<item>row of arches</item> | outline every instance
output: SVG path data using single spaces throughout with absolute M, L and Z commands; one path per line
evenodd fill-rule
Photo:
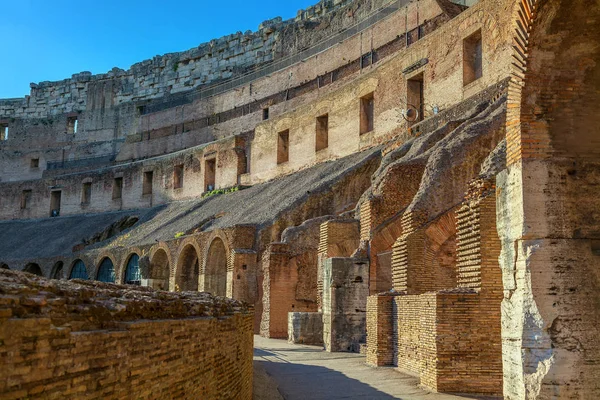
M 138 254 L 133 253 L 128 259 L 123 282 L 127 284 L 137 285 L 141 285 L 141 276 L 139 262 L 140 258 Z M 108 257 L 104 257 L 98 267 L 95 279 L 99 281 L 112 283 L 116 282 L 115 268 L 112 260 Z M 81 259 L 77 259 L 72 264 L 65 279 L 79 279 L 86 280 L 90 279 L 85 263 Z M 59 261 L 54 264 L 50 273 L 49 278 L 54 279 L 59 279 L 63 278 L 64 268 L 64 262 Z M 36 263 L 28 263 L 22 270 L 39 276 L 44 276 L 41 267 Z M 0 266 L 1 269 L 11 269 L 7 264 L 3 263 Z
M 149 286 L 159 290 L 193 291 L 203 290 L 218 296 L 226 296 L 227 287 L 228 252 L 224 240 L 216 236 L 212 241 L 202 261 L 200 248 L 195 241 L 190 241 L 183 246 L 177 258 L 175 265 L 172 265 L 169 249 L 164 246 L 159 246 L 142 258 L 142 251 L 132 252 L 126 258 L 126 262 L 116 269 L 114 256 L 107 253 L 101 256 L 94 268 L 90 268 L 92 261 L 88 259 L 87 263 L 82 259 L 76 259 L 67 267 L 63 261 L 56 262 L 52 267 L 48 277 L 52 279 L 71 279 L 94 280 L 110 283 L 119 283 L 142 286 Z M 29 263 L 22 270 L 40 276 L 44 276 L 41 266 L 35 263 Z M 8 265 L 0 262 L 0 268 L 10 269 Z

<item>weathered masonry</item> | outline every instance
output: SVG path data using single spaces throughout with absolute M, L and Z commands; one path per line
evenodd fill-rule
M 102 75 L 80 73 L 65 81 L 34 84 L 28 97 L 0 101 L 0 267 L 60 280 L 47 283 L 10 272 L 10 279 L 27 281 L 10 298 L 30 284 L 62 288 L 70 278 L 87 290 L 139 293 L 139 307 L 159 297 L 164 301 L 185 298 L 235 305 L 233 299 L 253 305 L 254 315 L 236 311 L 225 321 L 206 321 L 217 330 L 235 320 L 263 336 L 322 346 L 328 351 L 361 351 L 372 366 L 390 366 L 419 377 L 420 385 L 434 391 L 501 396 L 507 399 L 600 399 L 600 195 L 600 118 L 595 106 L 600 99 L 600 4 L 586 0 L 487 0 L 460 2 L 441 0 L 350 0 L 319 3 L 290 21 L 270 20 L 254 33 L 232 35 L 188 51 L 160 57 Z M 18 304 L 7 300 L 8 319 L 22 318 Z M 147 324 L 132 318 L 124 337 L 134 341 L 134 326 Z M 110 283 L 150 287 L 156 290 L 115 286 Z M 15 377 L 15 387 L 24 387 L 25 377 Z M 200 324 L 189 330 L 204 336 Z M 172 323 L 193 323 L 182 317 Z
M 0 352 L 3 362 L 3 378 L 0 382 L 0 398 L 60 398 L 64 399 L 149 398 L 221 398 L 252 399 L 252 312 L 234 300 L 215 298 L 206 294 L 158 292 L 136 288 L 81 281 L 76 282 L 52 281 L 11 271 L 0 271 Z

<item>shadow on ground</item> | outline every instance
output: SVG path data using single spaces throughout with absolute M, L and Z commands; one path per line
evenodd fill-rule
M 255 390 L 254 400 L 277 400 L 281 399 L 292 400 L 346 399 L 355 398 L 359 399 L 392 400 L 401 398 L 391 396 L 357 380 L 352 379 L 337 371 L 319 366 L 282 362 L 254 361 L 255 373 L 255 379 L 265 379 L 272 380 L 265 385 L 260 382 L 254 384 L 260 386 L 261 390 Z M 263 376 L 264 372 L 268 377 Z M 277 378 L 273 379 L 274 374 Z

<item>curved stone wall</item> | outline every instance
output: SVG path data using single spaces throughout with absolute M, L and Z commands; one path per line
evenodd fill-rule
M 197 197 L 210 187 L 219 189 L 242 185 L 251 185 L 368 148 L 397 135 L 411 136 L 408 123 L 401 116 L 407 100 L 407 81 L 421 75 L 425 81 L 424 118 L 429 117 L 454 105 L 506 77 L 510 69 L 508 58 L 511 46 L 503 40 L 510 25 L 498 23 L 501 8 L 493 6 L 475 6 L 449 21 L 453 14 L 445 9 L 446 3 L 436 0 L 422 0 L 390 14 L 389 18 L 380 21 L 371 29 L 369 43 L 375 38 L 383 43 L 366 58 L 361 57 L 328 75 L 320 75 L 307 83 L 255 101 L 246 115 L 246 103 L 206 118 L 206 100 L 136 117 L 142 131 L 129 137 L 120 145 L 119 164 L 101 169 L 91 161 L 87 167 L 64 162 L 61 169 L 25 168 L 45 178 L 3 184 L 7 201 L 0 203 L 0 218 L 38 218 L 48 216 L 54 210 L 51 192 L 61 191 L 61 215 L 143 208 L 172 201 Z M 471 84 L 464 86 L 462 66 L 454 61 L 462 55 L 462 47 L 455 34 L 457 26 L 461 28 L 464 36 L 485 26 L 490 32 L 484 41 L 484 76 Z M 305 70 L 308 64 L 318 64 L 324 53 L 341 60 L 340 52 L 363 46 L 365 39 L 362 33 L 314 58 L 289 68 L 305 77 L 321 70 Z M 373 131 L 360 135 L 359 98 L 374 92 Z M 252 90 L 267 95 L 283 85 L 285 71 L 251 84 Z M 316 150 L 314 133 L 316 117 L 328 114 L 328 147 Z M 289 160 L 283 163 L 277 163 L 277 135 L 289 129 Z M 386 42 L 389 29 L 403 21 L 410 21 L 403 28 L 412 30 Z M 232 92 L 210 99 L 225 108 L 233 106 Z M 152 170 L 153 189 L 151 196 L 144 187 L 144 175 Z M 122 198 L 114 198 L 115 179 L 122 179 Z M 412 31 L 426 33 L 423 37 L 406 46 Z M 91 200 L 83 197 L 83 187 L 91 183 Z M 199 143 L 213 140 L 215 133 L 226 138 L 208 145 Z M 20 207 L 26 191 L 31 191 L 28 206 Z M 243 88 L 240 99 L 257 97 Z M 182 171 L 180 184 L 175 184 L 176 169 Z M 38 153 L 40 164 L 52 152 Z M 270 115 L 263 121 L 263 107 L 267 107 Z M 22 162 L 32 162 L 19 152 Z M 11 151 L 2 151 L 2 156 L 11 157 Z M 143 161 L 126 162 L 137 158 L 147 158 Z M 214 166 L 215 175 L 206 172 Z

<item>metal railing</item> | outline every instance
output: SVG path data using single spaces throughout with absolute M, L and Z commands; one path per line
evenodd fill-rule
M 403 6 L 408 4 L 410 0 L 396 0 L 378 10 L 358 23 L 350 27 L 345 29 L 336 35 L 328 38 L 324 40 L 312 47 L 290 56 L 271 62 L 243 75 L 187 92 L 169 95 L 168 100 L 143 106 L 142 114 L 147 114 L 190 103 L 194 101 L 213 96 L 230 90 L 284 69 L 303 60 L 322 52 L 368 28 L 392 14 Z

